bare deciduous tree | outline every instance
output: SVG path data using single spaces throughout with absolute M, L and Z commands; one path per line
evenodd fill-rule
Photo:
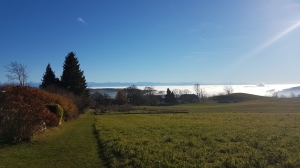
M 139 105 L 143 104 L 144 99 L 143 98 L 143 91 L 139 89 L 134 85 L 130 86 L 124 89 L 125 95 L 126 93 L 127 100 L 129 100 L 129 103 L 133 105 Z
M 153 88 L 155 87 L 150 87 L 146 86 L 144 89 L 144 94 L 147 95 L 155 95 L 157 92 L 158 91 Z
M 194 85 L 194 91 L 195 91 L 197 96 L 198 96 L 199 99 L 200 97 L 200 83 L 199 85 L 198 83 Z
M 166 94 L 165 91 L 158 91 L 157 94 L 158 95 L 162 96 Z
M 191 92 L 191 91 L 187 89 L 183 89 L 185 90 L 182 90 L 182 94 L 190 94 Z
M 272 97 L 277 98 L 278 98 L 278 92 L 274 92 L 272 95 Z
M 159 103 L 158 97 L 156 96 L 157 90 L 154 89 L 154 87 L 149 87 L 147 85 L 144 89 L 144 95 L 145 103 L 148 105 L 155 105 Z
M 292 98 L 293 98 L 297 96 L 293 93 L 291 93 L 290 96 Z
M 233 90 L 232 86 L 228 85 L 225 85 L 223 89 L 226 93 L 227 94 L 229 94 L 233 93 L 234 89 Z
M 178 98 L 181 96 L 182 92 L 182 91 L 178 89 L 176 89 L 172 90 L 172 91 L 177 99 Z
M 203 99 L 207 96 L 206 95 L 205 88 L 200 88 L 200 98 Z
M 206 88 L 202 88 L 201 89 L 200 84 L 195 84 L 194 87 L 194 91 L 195 91 L 197 96 L 198 96 L 199 99 L 204 99 L 206 94 L 205 89 Z
M 286 96 L 282 94 L 281 94 L 280 98 L 286 98 Z
M 29 77 L 29 73 L 27 69 L 27 66 L 16 62 L 11 62 L 11 63 L 3 67 L 7 68 L 6 69 L 8 73 L 6 76 L 9 80 L 10 81 L 12 81 L 17 80 L 21 86 L 24 86 L 27 81 L 28 77 Z

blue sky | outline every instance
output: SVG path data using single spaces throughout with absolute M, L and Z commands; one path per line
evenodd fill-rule
M 59 78 L 62 73 L 62 67 L 65 57 L 70 51 L 74 51 L 79 60 L 81 68 L 88 82 L 138 82 L 142 81 L 157 82 L 188 82 L 219 83 L 223 82 L 272 83 L 300 83 L 300 46 L 300 1 L 284 0 L 202 0 L 115 0 L 65 1 L 55 0 L 51 1 L 31 0 L 26 1 L 16 0 L 0 0 L 0 82 L 7 82 L 4 66 L 13 61 L 26 65 L 30 71 L 28 81 L 40 82 L 48 62 Z

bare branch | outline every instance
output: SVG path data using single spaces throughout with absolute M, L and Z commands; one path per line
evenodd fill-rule
M 194 85 L 194 91 L 195 91 L 197 96 L 198 96 L 199 99 L 200 97 L 200 83 L 199 85 L 198 83 Z
M 234 89 L 233 90 L 232 86 L 228 85 L 225 85 L 224 88 L 223 88 L 227 95 L 228 94 L 229 94 L 233 93 Z
M 27 81 L 27 80 L 29 76 L 29 72 L 27 70 L 27 66 L 22 64 L 20 64 L 16 62 L 12 62 L 4 67 L 6 68 L 6 72 L 9 73 L 5 76 L 8 78 L 9 82 L 12 81 L 17 80 L 21 86 L 24 86 Z

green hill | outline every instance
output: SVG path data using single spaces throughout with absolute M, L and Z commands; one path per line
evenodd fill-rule
M 219 103 L 236 103 L 246 101 L 255 100 L 259 100 L 268 99 L 268 97 L 259 96 L 250 94 L 242 93 L 235 93 L 227 95 L 222 95 L 211 97 L 210 100 L 215 101 Z

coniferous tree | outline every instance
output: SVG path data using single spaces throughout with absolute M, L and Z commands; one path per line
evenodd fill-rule
M 171 96 L 171 103 L 175 104 L 176 102 L 175 94 L 173 92 L 172 90 L 171 94 L 170 98 Z
M 165 102 L 171 104 L 175 104 L 176 103 L 176 99 L 174 93 L 169 90 L 169 88 L 167 88 L 167 93 L 165 97 Z
M 89 96 L 89 90 L 87 89 L 87 85 L 83 70 L 81 71 L 79 62 L 74 52 L 69 52 L 67 56 L 65 57 L 65 61 L 63 67 L 63 72 L 61 78 L 61 83 L 62 87 L 73 93 L 78 96 Z
M 170 103 L 171 90 L 170 92 L 169 88 L 167 88 L 167 92 L 165 96 L 165 101 L 166 103 Z
M 167 92 L 165 99 L 166 103 L 173 104 L 174 102 L 175 96 L 173 92 L 172 93 L 168 87 Z
M 38 87 L 43 88 L 47 88 L 47 87 L 52 85 L 57 86 L 59 85 L 59 79 L 55 77 L 55 73 L 54 72 L 51 68 L 50 64 L 49 62 L 46 68 L 45 74 L 43 75 L 42 84 Z

